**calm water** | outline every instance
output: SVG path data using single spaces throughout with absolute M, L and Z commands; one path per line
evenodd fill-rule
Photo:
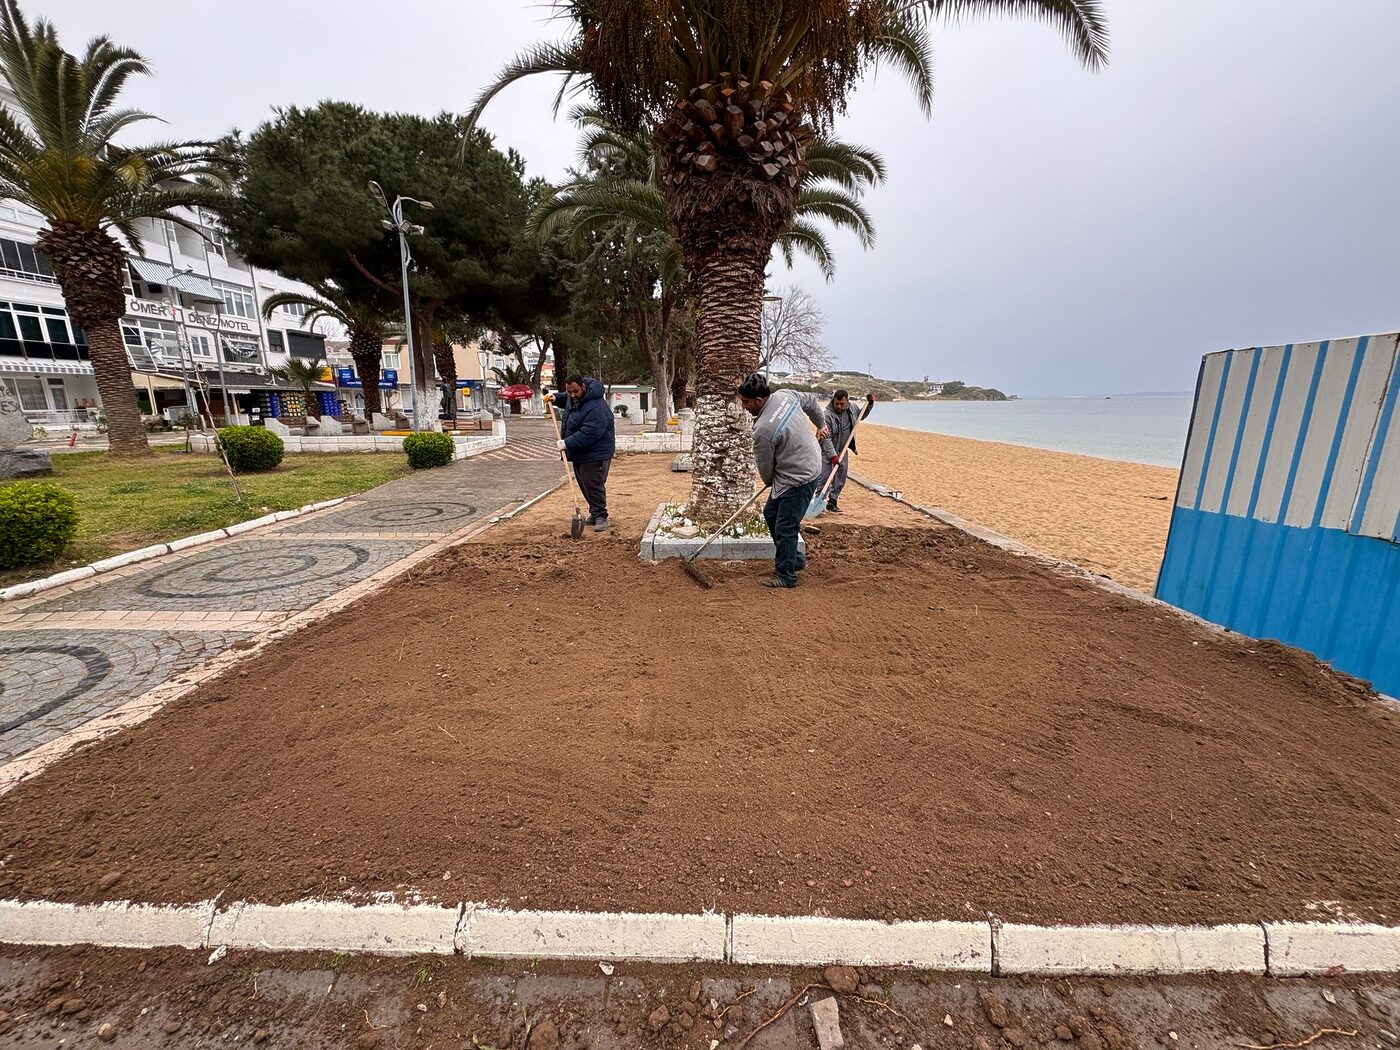
M 1190 396 L 1160 396 L 1156 397 L 1072 398 L 1027 398 L 1006 402 L 906 402 L 878 404 L 869 421 L 897 427 L 1157 465 L 1180 467 L 1193 403 Z

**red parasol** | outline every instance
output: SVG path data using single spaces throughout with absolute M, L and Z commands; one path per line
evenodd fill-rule
M 533 390 L 528 384 L 514 384 L 505 387 L 499 391 L 498 397 L 503 400 L 510 401 L 530 400 L 535 395 Z

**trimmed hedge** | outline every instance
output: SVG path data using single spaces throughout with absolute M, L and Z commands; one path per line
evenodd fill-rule
M 49 563 L 58 557 L 76 532 L 78 518 L 73 495 L 58 485 L 46 482 L 19 481 L 0 487 L 0 569 L 10 569 L 18 566 Z
M 453 461 L 455 446 L 452 438 L 446 434 L 437 432 L 420 432 L 405 437 L 403 443 L 410 467 L 414 469 L 422 469 L 448 465 Z
M 263 427 L 237 425 L 226 427 L 218 431 L 218 441 L 227 456 L 230 465 L 235 472 L 259 472 L 273 470 L 282 462 L 284 454 L 284 444 L 279 436 Z

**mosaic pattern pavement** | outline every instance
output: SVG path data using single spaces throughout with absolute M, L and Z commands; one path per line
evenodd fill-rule
M 442 534 L 457 531 L 478 515 L 478 508 L 471 503 L 448 501 L 416 501 L 412 502 L 375 502 L 354 504 L 326 515 L 299 522 L 287 529 L 286 533 L 357 533 L 376 532 Z
M 217 546 L 184 559 L 160 565 L 128 577 L 110 580 L 35 606 L 36 611 L 125 610 L 137 611 L 276 610 L 305 608 L 375 573 L 419 549 L 423 544 L 400 540 L 305 540 L 270 538 Z
M 28 630 L 0 632 L 0 763 L 6 762 L 144 693 L 191 667 L 197 666 L 246 635 L 240 632 Z

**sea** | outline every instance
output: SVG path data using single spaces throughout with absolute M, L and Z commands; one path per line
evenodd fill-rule
M 1004 402 L 942 401 L 889 402 L 878 404 L 869 422 L 902 428 L 1169 467 L 1181 466 L 1193 402 L 1191 394 L 1149 395 L 1132 395 L 1105 397 L 1026 397 Z

